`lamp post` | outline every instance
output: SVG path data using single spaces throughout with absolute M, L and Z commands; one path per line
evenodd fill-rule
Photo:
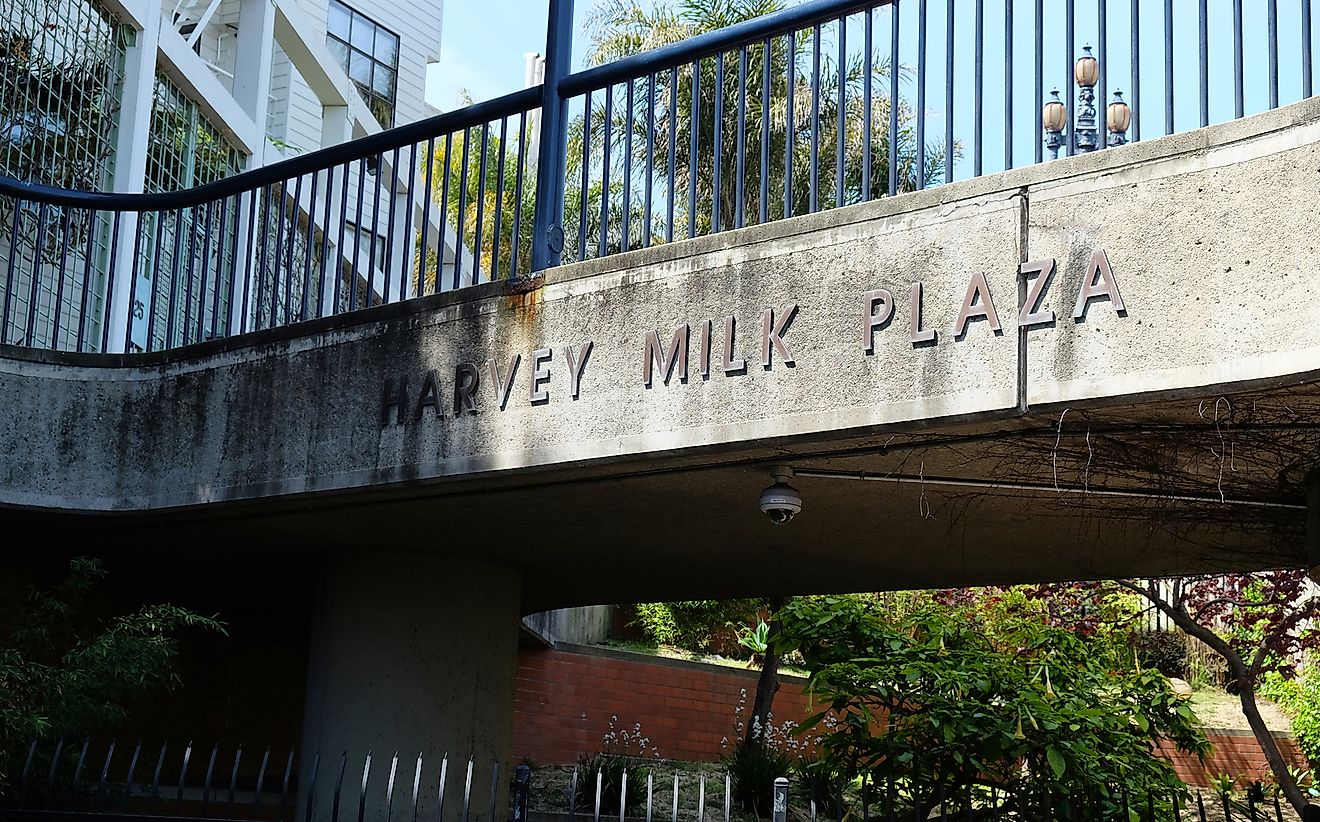
M 1083 55 L 1074 64 L 1074 79 L 1079 87 L 1079 107 L 1077 119 L 1070 136 L 1065 134 L 1069 127 L 1069 118 L 1066 104 L 1060 100 L 1057 87 L 1051 93 L 1051 99 L 1046 102 L 1042 110 L 1042 124 L 1046 134 L 1045 143 L 1053 158 L 1057 158 L 1059 151 L 1071 137 L 1074 150 L 1085 153 L 1101 148 L 1095 101 L 1095 90 L 1099 77 L 1099 62 L 1091 53 L 1091 46 L 1085 46 Z M 1117 146 L 1127 143 L 1126 134 L 1131 121 L 1131 109 L 1123 99 L 1121 91 L 1115 91 L 1113 100 L 1106 109 L 1106 121 L 1109 133 L 1108 146 Z

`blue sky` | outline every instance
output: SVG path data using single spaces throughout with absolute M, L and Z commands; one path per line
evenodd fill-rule
M 525 52 L 544 50 L 546 5 L 538 0 L 445 0 L 440 63 L 432 68 L 431 103 L 445 109 L 456 107 L 460 89 L 481 101 L 522 87 Z M 1004 166 L 1005 3 L 1014 2 L 1012 162 L 1018 166 L 1032 161 L 1035 123 L 1042 101 L 1034 97 L 1034 2 L 1030 0 L 985 0 L 984 97 L 983 101 L 984 171 L 991 172 Z M 1163 4 L 1160 0 L 1138 0 L 1141 47 L 1140 123 L 1143 136 L 1156 136 L 1164 131 Z M 1173 0 L 1175 27 L 1175 132 L 1196 127 L 1199 123 L 1197 18 L 1198 0 Z M 957 177 L 969 176 L 972 145 L 974 6 L 973 0 L 954 0 L 955 134 L 964 147 Z M 1211 92 L 1211 123 L 1233 117 L 1232 0 L 1209 0 L 1209 81 Z M 1246 114 L 1267 108 L 1265 1 L 1246 0 L 1244 18 Z M 945 73 L 944 60 L 945 2 L 928 0 L 927 135 L 943 133 Z M 1131 0 L 1108 0 L 1108 89 L 1121 89 L 1131 101 Z M 1280 103 L 1300 99 L 1300 0 L 1279 0 Z M 1070 63 L 1063 53 L 1064 2 L 1045 0 L 1045 92 L 1065 83 Z M 901 3 L 899 63 L 916 67 L 917 0 Z M 1098 45 L 1098 11 L 1100 0 L 1076 0 L 1075 46 Z M 581 68 L 587 49 L 587 35 L 583 23 L 599 0 L 577 0 L 573 66 Z M 887 7 L 873 12 L 876 50 L 887 57 L 892 10 Z M 847 32 L 850 50 L 861 44 L 861 16 L 853 15 Z M 905 99 L 916 101 L 915 80 L 908 77 L 900 89 Z M 1313 49 L 1320 62 L 1320 17 L 1313 24 Z

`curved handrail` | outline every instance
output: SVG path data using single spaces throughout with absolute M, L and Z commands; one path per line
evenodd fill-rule
M 536 86 L 345 143 L 325 148 L 199 186 L 170 192 L 151 193 L 92 192 L 24 182 L 0 174 L 0 194 L 39 203 L 72 208 L 127 212 L 166 211 L 193 207 L 339 165 L 371 157 L 434 137 L 534 109 L 540 105 L 541 87 Z

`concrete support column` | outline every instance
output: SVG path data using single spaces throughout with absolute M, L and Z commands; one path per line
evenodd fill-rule
M 143 28 L 134 30 L 132 43 L 126 48 L 119 124 L 116 131 L 115 160 L 111 189 L 116 192 L 139 193 L 144 190 L 156 72 L 160 25 L 162 21 L 159 3 L 148 3 L 144 10 Z M 102 319 L 110 328 L 106 349 L 110 353 L 124 353 L 128 327 L 132 320 L 136 292 L 139 287 L 134 252 L 140 217 L 135 211 L 121 214 L 118 245 L 114 252 L 113 290 L 106 296 Z
M 300 813 L 304 811 L 313 755 L 321 751 L 313 818 L 322 818 L 330 807 L 341 758 L 347 752 L 347 774 L 341 807 L 357 805 L 365 753 L 375 751 L 367 803 L 383 817 L 386 778 L 393 752 L 399 751 L 401 783 L 409 793 L 417 754 L 423 754 L 423 789 L 433 811 L 442 756 L 450 754 L 445 814 L 460 810 L 468 758 L 474 758 L 471 817 L 480 822 L 490 820 L 492 763 L 499 762 L 503 774 L 510 767 L 515 673 L 520 616 L 521 574 L 516 569 L 465 558 L 437 557 L 418 552 L 361 550 L 336 555 L 323 569 L 313 620 L 303 727 Z

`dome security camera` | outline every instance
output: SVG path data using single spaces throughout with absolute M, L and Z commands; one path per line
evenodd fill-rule
M 792 520 L 802 509 L 802 499 L 797 489 L 787 482 L 794 474 L 792 468 L 785 466 L 774 466 L 770 472 L 776 481 L 761 493 L 759 504 L 760 510 L 768 516 L 772 524 L 783 524 Z

